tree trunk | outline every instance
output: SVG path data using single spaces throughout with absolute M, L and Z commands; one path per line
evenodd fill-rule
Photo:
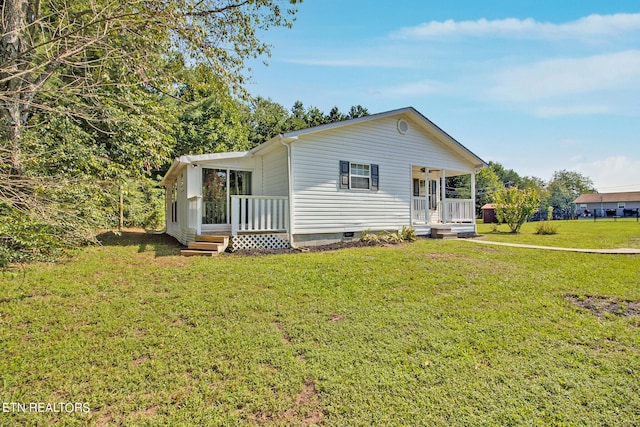
M 21 175 L 23 171 L 22 152 L 20 140 L 25 123 L 23 123 L 25 107 L 22 98 L 22 88 L 25 83 L 26 76 L 16 77 L 24 67 L 21 65 L 26 63 L 26 59 L 19 56 L 25 53 L 27 45 L 24 40 L 29 0 L 3 0 L 2 5 L 2 37 L 0 41 L 0 62 L 4 71 L 0 76 L 3 81 L 0 88 L 3 93 L 0 99 L 0 114 L 6 123 L 5 138 L 7 142 L 7 148 L 11 153 L 10 161 L 12 174 Z

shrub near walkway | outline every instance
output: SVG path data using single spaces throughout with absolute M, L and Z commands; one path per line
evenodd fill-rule
M 637 425 L 640 421 L 640 318 L 619 308 L 640 301 L 640 257 L 562 253 L 470 245 L 463 242 L 422 240 L 412 244 L 384 247 L 347 249 L 330 252 L 249 257 L 226 255 L 213 259 L 179 258 L 177 248 L 159 237 L 127 236 L 111 239 L 104 247 L 88 249 L 60 265 L 39 265 L 0 274 L 0 369 L 2 402 L 88 402 L 90 413 L 0 413 L 0 425 L 41 425 L 56 422 L 60 425 L 334 425 Z M 595 300 L 617 302 L 615 313 L 591 310 L 585 302 Z

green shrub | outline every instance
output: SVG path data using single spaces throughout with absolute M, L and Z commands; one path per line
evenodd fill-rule
M 408 227 L 404 226 L 399 232 L 382 232 L 376 233 L 369 230 L 363 231 L 361 235 L 360 240 L 364 242 L 389 243 L 399 243 L 407 241 L 414 241 L 416 238 L 415 230 Z
M 35 219 L 19 211 L 0 204 L 0 269 L 10 264 L 37 261 L 52 261 L 61 255 L 68 246 L 78 246 L 91 240 L 91 234 L 79 223 L 74 223 L 74 227 L 69 226 L 64 217 L 60 218 L 51 218 L 49 223 Z
M 538 194 L 532 189 L 520 190 L 516 187 L 502 190 L 496 193 L 494 197 L 496 207 L 495 208 L 496 217 L 500 223 L 504 223 L 508 225 L 512 233 L 518 233 L 522 225 L 532 216 L 539 206 L 540 200 Z
M 543 221 L 545 222 L 539 222 L 536 226 L 536 234 L 541 235 L 550 235 L 557 234 L 558 230 L 557 232 L 558 227 L 554 224 L 548 221 Z
M 403 241 L 412 241 L 416 240 L 416 230 L 406 226 L 403 226 L 399 234 L 400 240 Z

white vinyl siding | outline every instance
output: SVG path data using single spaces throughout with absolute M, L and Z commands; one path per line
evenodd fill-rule
M 263 173 L 263 195 L 272 196 L 288 196 L 288 179 L 287 170 L 288 166 L 287 161 L 287 150 L 284 146 L 280 146 L 262 157 Z
M 394 229 L 410 223 L 412 184 L 412 164 L 424 165 L 434 169 L 439 168 L 469 173 L 473 172 L 473 165 L 466 162 L 443 143 L 437 141 L 409 119 L 409 128 L 405 135 L 398 133 L 396 125 L 397 117 L 386 117 L 381 119 L 304 135 L 291 144 L 294 194 L 293 201 L 293 230 L 295 234 L 316 233 L 328 233 L 382 229 Z M 380 166 L 379 191 L 344 191 L 339 189 L 339 163 L 346 160 L 360 164 Z

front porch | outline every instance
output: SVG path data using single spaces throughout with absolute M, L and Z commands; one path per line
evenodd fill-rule
M 188 229 L 193 231 L 188 241 L 197 241 L 198 236 L 228 236 L 228 244 L 233 250 L 265 247 L 274 248 L 290 248 L 289 221 L 289 199 L 285 196 L 269 196 L 229 195 L 230 204 L 224 199 L 216 201 L 203 201 L 202 196 L 194 196 L 188 199 Z
M 415 229 L 417 235 L 432 235 L 432 229 L 449 229 L 455 233 L 475 233 L 475 201 L 473 197 L 475 193 L 475 173 L 467 173 L 448 170 L 417 166 L 412 166 L 411 227 Z

